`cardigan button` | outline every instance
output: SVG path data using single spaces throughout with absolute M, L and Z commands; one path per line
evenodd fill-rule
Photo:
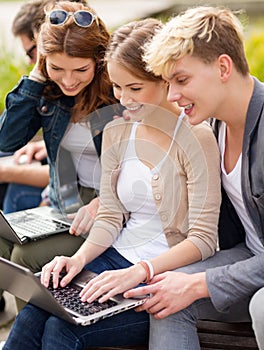
M 159 194 L 155 194 L 155 199 L 159 201 L 160 199 L 161 201 L 161 195 Z
M 42 106 L 41 109 L 42 112 L 45 113 L 46 113 L 48 109 L 47 110 L 47 106 Z
M 154 174 L 156 175 L 153 175 L 153 180 L 158 180 L 159 179 L 159 175 L 158 174 Z
M 161 215 L 161 219 L 162 221 L 166 221 L 167 220 L 167 216 L 168 215 L 165 214 Z

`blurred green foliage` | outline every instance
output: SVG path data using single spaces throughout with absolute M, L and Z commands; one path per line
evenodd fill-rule
M 26 60 L 20 56 L 14 56 L 14 53 L 5 48 L 4 45 L 1 45 L 0 50 L 0 112 L 1 114 L 4 108 L 6 94 L 11 90 L 20 79 L 22 75 L 28 74 L 30 67 L 26 64 Z
M 19 80 L 22 75 L 28 74 L 32 67 L 26 64 L 27 58 L 19 56 L 14 56 L 14 52 L 8 51 L 2 40 L 0 47 L 0 112 L 1 114 L 4 108 L 6 94 L 12 89 Z M 245 49 L 250 69 L 251 74 L 255 76 L 264 82 L 264 33 L 263 29 L 264 25 L 264 18 L 255 20 L 253 24 L 247 28 L 246 33 Z
M 263 29 L 264 25 L 264 18 L 254 21 L 255 23 L 250 28 L 247 34 L 245 44 L 245 48 L 246 54 L 249 64 L 251 74 L 255 76 L 259 79 L 264 82 L 264 33 Z

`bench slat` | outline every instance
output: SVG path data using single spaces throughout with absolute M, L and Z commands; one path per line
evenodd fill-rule
M 253 330 L 250 322 L 244 323 L 228 323 L 208 321 L 198 321 L 198 334 L 202 350 L 212 349 L 217 350 L 223 349 L 227 350 L 229 349 L 235 350 L 239 349 L 244 350 L 258 350 Z
M 228 323 L 208 321 L 199 321 L 197 327 L 198 325 L 198 334 L 202 350 L 258 350 L 253 330 L 252 329 L 251 323 Z M 148 346 L 129 346 L 131 347 L 115 348 L 98 348 L 93 350 L 148 350 Z
M 232 323 L 228 323 L 212 321 L 200 320 L 197 324 L 198 331 L 199 333 L 206 332 L 212 333 L 227 334 L 243 334 L 243 336 L 245 336 L 254 337 L 254 333 L 250 322 Z

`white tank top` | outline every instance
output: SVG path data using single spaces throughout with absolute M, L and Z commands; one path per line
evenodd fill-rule
M 130 212 L 130 216 L 125 228 L 124 228 L 113 245 L 119 253 L 132 263 L 137 263 L 139 260 L 152 258 L 168 250 L 168 244 L 164 234 L 158 211 L 153 198 L 151 182 L 152 177 L 159 172 L 159 170 L 170 151 L 177 131 L 184 114 L 183 112 L 178 121 L 170 147 L 164 157 L 155 168 L 151 169 L 139 160 L 136 153 L 135 144 L 135 136 L 138 123 L 134 123 L 131 132 L 127 148 L 122 163 L 117 185 L 117 192 L 120 200 L 125 208 Z

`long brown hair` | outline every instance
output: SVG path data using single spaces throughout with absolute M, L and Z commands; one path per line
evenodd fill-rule
M 112 87 L 109 79 L 104 60 L 105 51 L 109 40 L 109 34 L 104 23 L 96 14 L 93 9 L 80 3 L 60 1 L 55 5 L 44 9 L 48 12 L 54 9 L 60 9 L 69 12 L 74 12 L 80 10 L 85 10 L 89 11 L 97 16 L 97 23 L 95 20 L 90 27 L 84 28 L 77 25 L 72 17 L 69 17 L 67 21 L 62 25 L 55 26 L 50 24 L 47 18 L 41 27 L 38 37 L 39 61 L 39 67 L 43 74 L 48 80 L 47 86 L 44 92 L 46 97 L 51 99 L 57 98 L 63 95 L 59 87 L 52 81 L 48 79 L 48 75 L 46 69 L 46 58 L 49 54 L 60 53 L 64 53 L 71 57 L 86 58 L 90 58 L 96 61 L 95 74 L 93 81 L 81 92 L 80 102 L 75 107 L 88 113 L 92 112 L 103 104 L 111 104 L 116 102 L 111 93 Z

